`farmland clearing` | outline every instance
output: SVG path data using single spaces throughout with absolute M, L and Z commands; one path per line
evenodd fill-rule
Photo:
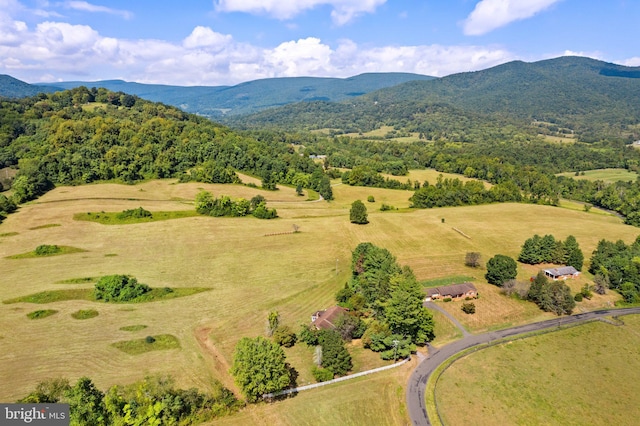
M 472 277 L 481 295 L 475 315 L 465 315 L 455 303 L 442 304 L 472 332 L 509 326 L 552 316 L 539 310 L 534 304 L 506 298 L 484 280 L 484 270 L 464 266 L 465 252 L 481 252 L 482 264 L 497 253 L 516 257 L 524 240 L 535 234 L 553 234 L 558 240 L 574 234 L 587 258 L 600 239 L 634 241 L 637 229 L 623 224 L 619 218 L 547 206 L 520 204 L 500 204 L 424 210 L 408 209 L 412 191 L 354 187 L 333 182 L 334 201 L 309 202 L 296 195 L 294 188 L 282 187 L 274 192 L 246 186 L 179 182 L 175 180 L 153 180 L 136 185 L 102 184 L 58 188 L 21 207 L 0 225 L 0 243 L 1 301 L 38 293 L 69 288 L 90 291 L 99 276 L 125 273 L 154 288 L 205 288 L 209 290 L 184 297 L 133 304 L 111 304 L 88 300 L 61 300 L 45 304 L 24 303 L 0 304 L 3 351 L 0 355 L 0 374 L 5 384 L 0 390 L 0 400 L 15 400 L 24 396 L 45 378 L 90 376 L 99 388 L 136 381 L 148 374 L 172 374 L 178 386 L 207 388 L 215 378 L 237 392 L 228 371 L 235 345 L 241 337 L 263 335 L 268 312 L 278 310 L 282 323 L 295 328 L 309 321 L 311 313 L 335 304 L 334 295 L 349 278 L 352 251 L 358 243 L 367 241 L 389 250 L 401 264 L 410 266 L 420 282 L 453 276 Z M 413 362 L 394 371 L 323 388 L 273 405 L 252 406 L 220 423 L 305 424 L 312 414 L 334 420 L 331 402 L 338 403 L 344 419 L 373 415 L 384 424 L 405 423 L 404 386 Z M 106 225 L 89 221 L 74 220 L 74 215 L 90 212 L 116 212 L 141 207 L 152 212 L 190 211 L 196 194 L 203 189 L 219 195 L 248 198 L 261 194 L 280 216 L 275 220 L 195 216 L 142 223 Z M 171 334 L 177 343 L 169 349 L 130 354 L 113 347 L 114 343 Z M 301 344 L 287 350 L 288 359 L 299 372 L 298 384 L 312 381 L 311 349 Z M 76 247 L 85 251 L 50 257 L 11 259 L 5 257 L 26 253 L 43 244 Z M 362 226 L 349 223 L 349 208 L 355 199 L 365 200 L 372 194 L 376 202 L 367 204 L 370 224 Z M 351 349 L 357 369 L 367 369 L 386 364 L 354 342 Z M 439 345 L 460 337 L 441 314 L 436 315 Z M 615 298 L 612 292 L 608 297 L 596 296 L 586 305 L 578 304 L 578 309 L 605 306 Z M 56 315 L 35 322 L 25 315 L 44 308 L 58 310 Z M 81 310 L 98 310 L 99 317 L 82 322 L 71 316 Z M 536 272 L 535 268 L 520 265 L 519 278 L 526 279 Z M 585 273 L 580 281 L 568 282 L 574 291 L 591 278 Z M 382 202 L 400 208 L 392 211 L 378 211 Z M 296 224 L 301 232 L 288 233 Z M 387 404 L 390 408 L 387 414 L 380 412 Z M 322 402 L 310 413 L 311 404 Z M 464 231 L 468 239 L 452 228 Z

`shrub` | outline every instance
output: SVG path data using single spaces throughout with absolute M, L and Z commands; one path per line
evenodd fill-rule
M 140 208 L 125 210 L 122 212 L 117 214 L 117 219 L 140 218 L 151 218 L 153 213 L 141 207 Z
M 370 194 L 367 198 L 367 202 L 373 203 L 374 201 L 375 203 L 375 198 L 371 195 Z
M 581 302 L 583 300 L 583 296 L 582 293 L 576 293 L 574 297 L 574 300 L 577 302 Z
M 385 211 L 394 210 L 397 209 L 393 206 L 388 205 L 384 203 L 383 202 L 380 208 L 380 211 Z
M 451 302 L 452 300 L 452 298 L 450 297 L 447 297 L 443 298 L 443 301 L 446 302 Z
M 317 382 L 323 382 L 328 381 L 333 379 L 334 377 L 333 373 L 330 370 L 314 366 L 312 369 L 312 373 L 314 377 Z
M 469 314 L 475 314 L 476 310 L 475 304 L 472 302 L 468 303 L 463 303 L 461 308 L 464 313 Z
M 152 336 L 147 336 L 145 337 L 145 341 L 147 344 L 151 344 L 155 342 L 157 340 Z
M 56 245 L 41 245 L 36 248 L 34 252 L 36 256 L 46 256 L 56 254 L 61 252 L 62 251 L 60 247 Z

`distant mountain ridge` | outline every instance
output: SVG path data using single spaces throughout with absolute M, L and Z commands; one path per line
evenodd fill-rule
M 179 107 L 185 111 L 210 117 L 215 119 L 227 115 L 247 114 L 296 102 L 321 100 L 336 102 L 409 81 L 434 79 L 434 77 L 408 73 L 368 73 L 346 78 L 296 77 L 271 78 L 251 81 L 232 86 L 179 86 L 133 83 L 120 80 L 110 80 L 91 82 L 83 82 L 79 81 L 54 83 L 65 90 L 81 86 L 92 87 L 103 87 L 112 91 L 120 91 L 146 99 Z
M 11 98 L 19 98 L 37 95 L 39 93 L 48 93 L 63 90 L 58 87 L 54 87 L 46 85 L 32 85 L 8 75 L 0 74 L 0 97 Z

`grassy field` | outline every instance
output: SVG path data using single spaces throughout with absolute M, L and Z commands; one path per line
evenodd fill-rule
M 504 425 L 634 425 L 640 416 L 640 407 L 637 403 L 637 396 L 640 391 L 640 316 L 623 316 L 624 326 L 616 326 L 600 322 L 594 322 L 560 331 L 510 342 L 478 351 L 457 361 L 443 373 L 436 388 L 436 396 L 440 412 L 445 424 Z
M 112 274 L 129 274 L 153 288 L 205 288 L 211 290 L 183 297 L 136 304 L 110 304 L 79 298 L 54 301 L 45 306 L 60 312 L 52 318 L 32 322 L 25 315 L 43 306 L 27 302 L 0 305 L 0 326 L 3 349 L 0 353 L 0 400 L 11 401 L 26 395 L 40 380 L 63 375 L 73 381 L 84 375 L 92 377 L 101 390 L 112 384 L 127 384 L 154 373 L 172 374 L 179 386 L 207 388 L 214 378 L 238 392 L 228 372 L 235 343 L 242 337 L 263 335 L 268 311 L 279 310 L 282 322 L 296 329 L 314 312 L 334 304 L 334 294 L 348 280 L 352 251 L 358 243 L 368 241 L 391 251 L 402 265 L 410 266 L 420 281 L 457 276 L 473 277 L 481 295 L 475 315 L 464 315 L 454 303 L 445 306 L 473 332 L 551 317 L 530 304 L 505 298 L 483 280 L 484 270 L 464 267 L 465 252 L 480 251 L 483 265 L 496 252 L 516 257 L 523 242 L 534 234 L 552 234 L 560 240 L 573 233 L 587 257 L 600 239 L 633 241 L 639 232 L 618 218 L 553 207 L 519 204 L 504 204 L 425 210 L 407 209 L 412 192 L 356 187 L 334 183 L 335 201 L 307 202 L 290 187 L 271 192 L 240 185 L 184 183 L 164 179 L 135 185 L 102 184 L 58 188 L 22 207 L 0 224 L 0 234 L 12 234 L 0 240 L 1 301 L 62 289 L 60 283 L 72 284 L 73 291 L 90 291 L 97 277 Z M 408 420 L 404 411 L 404 388 L 410 369 L 403 369 L 309 392 L 277 404 L 253 406 L 223 422 L 239 424 L 317 424 L 318 418 L 328 419 L 326 424 L 355 424 L 366 418 L 377 424 L 405 424 Z M 261 193 L 278 212 L 279 219 L 190 217 L 154 222 L 110 226 L 72 219 L 78 213 L 127 210 L 142 207 L 150 211 L 183 211 L 193 208 L 193 199 L 202 188 L 218 195 L 247 198 Z M 152 351 L 132 356 L 112 347 L 112 343 L 166 334 L 174 335 L 182 348 L 168 351 Z M 87 251 L 71 255 L 6 260 L 6 256 L 28 252 L 42 244 L 70 245 Z M 355 199 L 365 200 L 371 194 L 377 202 L 367 204 L 370 223 L 364 227 L 348 223 L 349 208 Z M 303 345 L 288 352 L 293 366 L 300 371 L 299 381 L 310 380 L 310 353 Z M 382 365 L 382 361 L 356 346 L 351 348 L 358 369 Z M 439 345 L 459 337 L 458 332 L 441 316 L 436 314 Z M 100 312 L 98 320 L 77 321 L 70 314 L 91 308 Z M 604 306 L 613 298 L 597 296 L 585 308 Z M 527 278 L 536 271 L 520 265 L 520 278 Z M 382 202 L 401 208 L 395 211 L 379 212 Z M 300 233 L 266 236 L 291 231 L 295 223 Z M 454 227 L 471 237 L 462 237 Z M 54 223 L 61 226 L 42 227 Z
M 619 181 L 635 181 L 639 176 L 638 174 L 626 169 L 618 168 L 610 168 L 608 169 L 601 169 L 584 171 L 584 175 L 577 176 L 572 172 L 562 173 L 558 176 L 565 176 L 577 179 L 583 179 L 592 181 L 599 180 L 609 183 L 613 183 Z

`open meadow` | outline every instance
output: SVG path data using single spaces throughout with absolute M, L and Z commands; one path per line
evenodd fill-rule
M 496 253 L 517 257 L 523 242 L 534 234 L 552 234 L 560 240 L 574 234 L 588 260 L 599 239 L 633 241 L 639 232 L 616 217 L 554 207 L 522 204 L 500 204 L 424 210 L 408 209 L 411 191 L 356 187 L 333 182 L 334 201 L 307 201 L 288 187 L 272 192 L 241 185 L 178 183 L 174 180 L 155 180 L 136 185 L 102 184 L 58 188 L 23 206 L 0 225 L 0 297 L 3 301 L 44 291 L 64 289 L 91 289 L 97 276 L 125 273 L 154 288 L 205 288 L 210 290 L 184 297 L 133 304 L 110 304 L 87 300 L 68 300 L 44 304 L 24 303 L 0 304 L 0 357 L 0 401 L 13 401 L 26 395 L 40 380 L 63 376 L 73 381 L 87 375 L 104 391 L 109 385 L 130 383 L 152 373 L 172 374 L 178 386 L 207 388 L 214 378 L 238 393 L 229 372 L 235 343 L 242 337 L 264 335 L 268 311 L 278 310 L 282 322 L 297 330 L 299 324 L 309 322 L 311 313 L 334 305 L 334 295 L 348 279 L 352 251 L 361 241 L 387 248 L 401 264 L 411 266 L 419 281 L 452 276 L 472 276 L 481 294 L 475 316 L 464 315 L 453 302 L 444 306 L 472 331 L 502 327 L 551 317 L 532 304 L 506 298 L 484 280 L 484 270 L 464 267 L 465 252 L 480 251 L 483 264 Z M 404 386 L 412 368 L 410 364 L 396 370 L 304 393 L 277 404 L 252 406 L 220 422 L 227 424 L 319 424 L 317 418 L 327 418 L 327 424 L 354 424 L 356 419 L 371 418 L 378 424 L 403 424 L 409 421 L 404 410 Z M 109 225 L 73 219 L 77 213 L 115 212 L 142 207 L 152 212 L 194 210 L 193 200 L 201 188 L 218 195 L 249 198 L 261 193 L 280 215 L 276 220 L 198 216 L 134 224 Z M 113 343 L 168 334 L 179 342 L 173 348 L 131 354 L 114 347 Z M 298 384 L 311 383 L 312 350 L 301 344 L 287 350 L 288 359 L 298 371 Z M 76 247 L 85 251 L 48 257 L 9 259 L 14 255 L 30 252 L 42 244 Z M 355 368 L 366 369 L 386 364 L 354 342 Z M 369 225 L 349 224 L 349 207 L 356 198 L 364 201 L 369 213 Z M 448 323 L 437 325 L 439 346 L 460 336 Z M 614 295 L 593 297 L 589 308 L 608 305 Z M 46 317 L 31 320 L 26 314 L 47 309 L 58 311 Z M 92 309 L 99 314 L 79 321 L 71 314 Z M 526 279 L 536 272 L 521 265 L 518 278 Z M 381 203 L 396 206 L 398 210 L 379 212 Z M 297 224 L 300 233 L 289 233 Z M 365 202 L 371 194 L 376 202 Z M 438 313 L 437 321 L 448 321 Z
M 580 173 L 580 175 L 576 175 L 572 172 L 559 173 L 558 176 L 562 176 L 571 177 L 575 179 L 582 179 L 592 181 L 600 180 L 609 183 L 614 183 L 618 181 L 635 181 L 639 176 L 638 174 L 630 170 L 619 168 L 610 168 L 606 169 L 588 170 Z
M 504 425 L 635 425 L 640 415 L 640 407 L 637 403 L 637 396 L 640 391 L 640 315 L 620 316 L 624 326 L 619 326 L 597 321 L 555 332 L 508 342 L 475 352 L 456 361 L 442 374 L 436 388 L 436 396 L 441 417 L 445 424 Z

